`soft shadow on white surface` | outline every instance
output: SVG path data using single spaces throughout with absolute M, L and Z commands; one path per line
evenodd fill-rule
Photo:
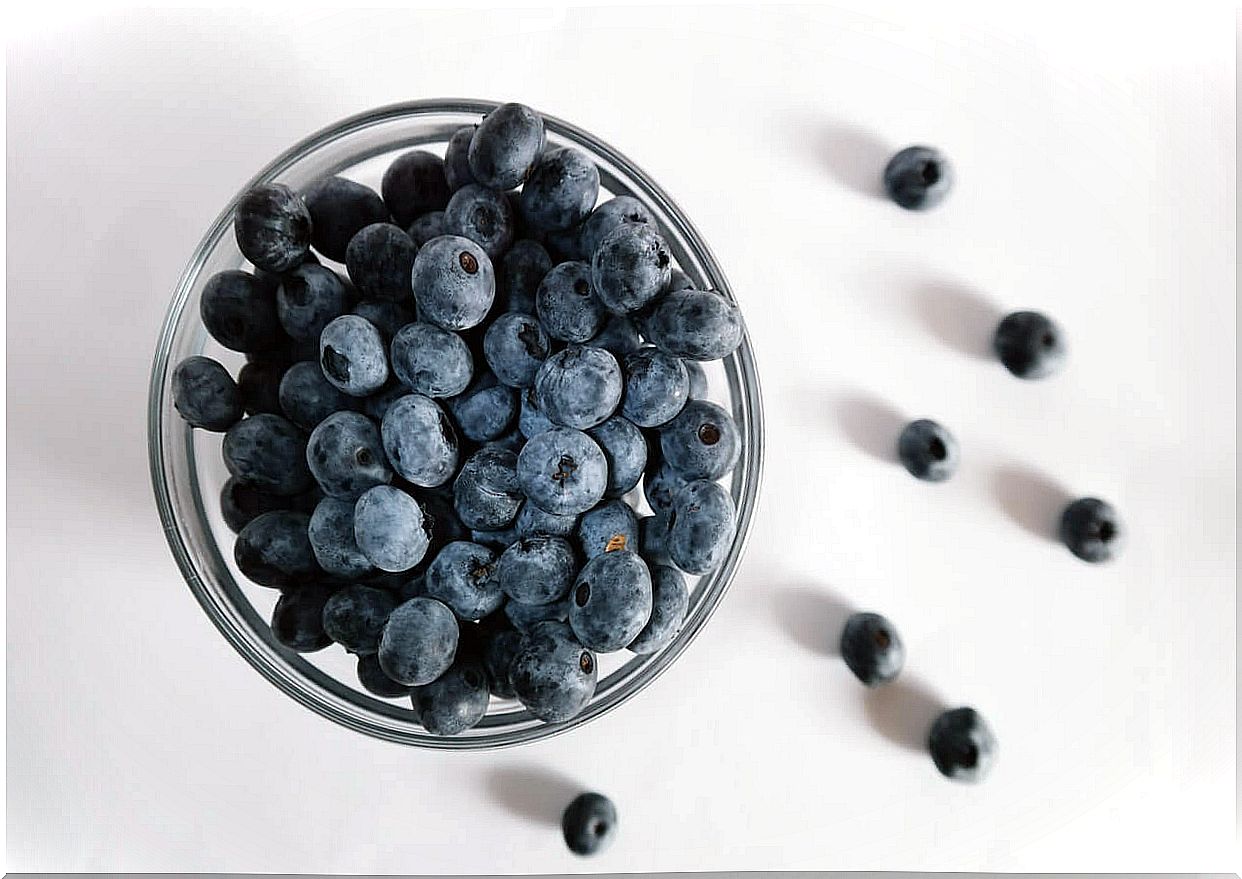
M 888 159 L 894 151 L 884 140 L 861 126 L 824 116 L 804 112 L 790 114 L 780 120 L 780 127 L 788 133 L 794 146 L 806 157 L 826 170 L 839 183 L 861 194 L 884 199 L 883 172 Z
M 887 684 L 865 690 L 862 698 L 866 715 L 873 728 L 887 739 L 907 749 L 921 751 L 926 749 L 927 735 L 935 718 L 949 706 L 925 683 L 908 671 L 903 671 L 898 679 Z
M 882 461 L 893 463 L 898 463 L 897 442 L 901 429 L 910 420 L 890 404 L 870 394 L 855 393 L 835 401 L 834 408 L 840 428 L 850 442 L 860 450 Z
M 994 331 L 1003 315 L 1001 308 L 983 294 L 967 285 L 943 281 L 929 281 L 918 285 L 910 291 L 908 302 L 911 313 L 922 327 L 941 342 L 960 353 L 977 360 L 994 360 L 991 342 Z
M 533 765 L 523 765 L 512 767 L 500 767 L 490 772 L 485 781 L 488 795 L 494 802 L 517 815 L 535 822 L 559 826 L 564 809 L 578 795 L 587 789 L 571 778 L 556 771 Z
M 1026 531 L 1049 540 L 1057 540 L 1060 513 L 1073 498 L 1069 490 L 1044 473 L 1025 465 L 1007 464 L 997 468 L 991 473 L 989 483 L 992 497 L 1010 519 Z
M 840 636 L 846 621 L 855 609 L 850 603 L 830 590 L 818 584 L 797 584 L 780 588 L 773 594 L 773 609 L 777 621 L 797 643 L 808 650 L 821 655 L 840 656 Z

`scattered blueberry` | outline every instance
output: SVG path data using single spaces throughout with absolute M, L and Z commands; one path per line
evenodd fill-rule
M 548 513 L 533 503 L 527 501 L 522 504 L 515 522 L 515 530 L 518 537 L 522 538 L 540 535 L 564 537 L 572 535 L 576 526 L 578 517 L 574 515 L 561 515 Z
M 499 609 L 504 599 L 497 576 L 496 555 L 492 550 L 472 542 L 456 541 L 445 546 L 426 569 L 425 586 L 428 595 L 441 601 L 463 620 L 478 620 Z
M 625 550 L 637 551 L 638 545 L 638 524 L 636 515 L 628 504 L 618 498 L 602 503 L 582 515 L 577 526 L 576 535 L 584 555 L 588 560 L 606 552 Z
M 386 223 L 391 221 L 388 209 L 379 195 L 365 185 L 340 177 L 331 177 L 320 182 L 306 192 L 305 199 L 312 221 L 311 241 L 316 250 L 325 257 L 339 263 L 344 263 L 349 242 L 362 228 L 374 223 Z
M 511 664 L 510 681 L 518 699 L 532 715 L 547 722 L 565 721 L 580 713 L 594 693 L 597 680 L 597 666 L 595 656 L 578 642 L 569 626 L 563 623 L 547 621 L 536 624 L 524 635 L 521 645 Z
M 643 473 L 647 460 L 647 444 L 641 432 L 636 426 L 621 415 L 615 415 L 598 425 L 588 430 L 588 434 L 601 448 L 608 466 L 608 480 L 605 497 L 618 497 L 627 493 L 636 486 Z
M 890 198 L 901 207 L 911 210 L 925 210 L 936 206 L 947 196 L 953 185 L 953 171 L 947 159 L 936 149 L 923 146 L 911 146 L 901 150 L 890 159 L 885 169 L 883 177 L 884 186 Z
M 671 268 L 671 257 L 666 243 L 652 224 L 623 223 L 616 226 L 599 244 L 593 253 L 591 265 L 595 292 L 605 307 L 615 314 L 626 314 L 642 308 L 661 294 L 669 280 Z
M 535 111 L 519 103 L 508 103 L 500 106 L 488 113 L 474 132 L 468 148 L 469 171 L 477 183 L 502 191 L 514 188 L 526 182 L 544 149 L 545 135 L 543 120 Z
M 676 492 L 671 512 L 668 545 L 670 557 L 677 567 L 690 574 L 706 574 L 718 567 L 729 552 L 735 532 L 735 511 L 732 498 L 719 484 L 701 479 L 688 483 Z
M 453 488 L 454 505 L 461 522 L 468 528 L 491 531 L 504 529 L 512 523 L 522 502 L 522 496 L 516 471 L 517 457 L 511 452 L 485 446 L 468 458 L 457 475 Z
M 378 485 L 369 489 L 360 496 L 355 507 L 355 533 L 358 545 L 366 557 L 379 569 L 392 572 L 406 571 L 416 566 L 425 556 L 430 541 L 423 525 L 421 509 L 413 497 L 390 485 Z
M 562 426 L 581 429 L 593 427 L 603 422 L 615 412 L 620 401 L 623 386 L 620 366 L 613 355 L 604 350 L 587 346 L 572 345 L 546 359 L 537 374 L 534 387 L 539 407 L 552 422 Z
M 499 381 L 510 387 L 520 388 L 532 385 L 539 367 L 550 353 L 550 342 L 539 322 L 529 315 L 516 312 L 508 312 L 498 316 L 488 328 L 484 338 L 484 351 L 487 362 Z
M 476 326 L 483 321 L 492 306 L 495 294 L 495 281 L 492 263 L 486 252 L 471 239 L 449 234 L 430 240 L 417 252 L 412 275 L 412 284 L 421 319 L 448 330 L 461 330 Z
M 988 773 L 996 758 L 997 746 L 995 736 L 980 714 L 969 706 L 945 711 L 936 719 L 929 733 L 928 746 L 937 768 L 944 776 L 955 780 L 972 782 L 981 781 Z
M 277 273 L 287 271 L 302 262 L 308 252 L 311 241 L 311 217 L 304 199 L 288 187 L 281 184 L 264 184 L 247 191 L 239 200 L 234 215 L 234 232 L 239 249 L 246 258 L 259 269 Z
M 426 597 L 417 597 L 397 606 L 390 615 L 381 635 L 378 651 L 378 662 L 385 674 L 396 682 L 411 686 L 420 686 L 432 682 L 450 667 L 456 654 L 459 636 L 458 620 L 450 609 L 440 602 Z
M 717 293 L 693 290 L 681 290 L 668 294 L 661 299 L 647 323 L 649 338 L 655 345 L 669 354 L 691 360 L 705 361 L 721 359 L 732 353 L 740 344 L 743 333 L 742 317 L 738 308 Z
M 1039 379 L 1052 375 L 1061 368 L 1066 358 L 1067 350 L 1062 330 L 1050 319 L 1041 313 L 1029 311 L 1018 311 L 1004 317 L 995 331 L 993 343 L 994 350 L 1005 367 L 1015 376 L 1024 379 Z
M 431 734 L 443 736 L 457 735 L 477 725 L 486 715 L 489 702 L 489 692 L 485 670 L 480 662 L 473 658 L 459 658 L 441 676 L 431 683 L 413 688 L 411 695 L 412 704 L 422 726 Z
M 467 126 L 457 130 L 450 138 L 446 147 L 444 169 L 445 175 L 450 191 L 455 191 L 466 185 L 476 182 L 469 164 L 468 153 L 477 126 Z
M 548 604 L 562 599 L 567 593 L 577 571 L 577 561 L 572 547 L 565 538 L 553 536 L 533 536 L 520 539 L 510 545 L 500 556 L 497 566 L 497 579 L 502 592 L 515 601 L 532 605 Z
M 384 698 L 396 698 L 408 696 L 412 690 L 409 686 L 396 682 L 387 676 L 380 666 L 377 654 L 369 654 L 358 657 L 357 668 L 357 674 L 359 681 L 366 690 L 374 695 Z
M 602 497 L 607 485 L 608 469 L 606 460 L 599 446 L 585 433 L 569 428 L 557 427 L 537 435 L 529 440 L 517 457 L 517 481 L 527 498 L 546 512 L 562 515 L 580 514 L 593 507 Z
M 320 487 L 327 495 L 348 500 L 355 500 L 365 491 L 375 486 L 390 483 L 392 476 L 383 448 L 380 432 L 375 423 L 361 413 L 340 411 L 324 419 L 311 433 L 305 447 L 305 460 Z
M 521 198 L 521 210 L 524 220 L 534 228 L 545 231 L 568 229 L 583 220 L 591 211 L 597 200 L 600 182 L 598 170 L 590 158 L 580 151 L 570 147 L 552 147 L 542 154 L 522 189 Z
M 241 420 L 225 433 L 222 449 L 225 463 L 230 474 L 242 482 L 277 495 L 286 496 L 299 494 L 311 486 L 311 475 L 307 467 L 306 455 L 307 441 L 304 433 L 282 417 L 270 414 L 260 414 Z
M 456 434 L 445 412 L 431 399 L 420 394 L 406 394 L 391 404 L 383 418 L 381 433 L 384 448 L 391 466 L 400 476 L 416 486 L 430 488 L 445 484 L 456 472 L 458 457 L 458 443 Z
M 335 272 L 321 265 L 302 264 L 282 276 L 277 293 L 277 309 L 281 324 L 288 335 L 297 340 L 317 340 L 329 322 L 347 312 L 352 305 L 349 292 L 342 280 Z
M 279 399 L 279 387 L 287 367 L 282 360 L 262 358 L 251 361 L 243 365 L 239 371 L 237 385 L 239 398 L 245 412 L 252 415 L 265 413 L 279 415 L 284 414 Z
M 246 272 L 235 270 L 219 272 L 207 281 L 200 298 L 200 317 L 209 334 L 225 348 L 246 353 L 268 351 L 278 347 L 285 338 L 277 313 L 275 287 Z
M 534 314 L 536 292 L 545 275 L 552 269 L 553 263 L 546 249 L 536 241 L 523 239 L 515 242 L 502 258 L 497 281 L 498 290 L 503 293 L 506 311 Z
M 493 260 L 498 260 L 514 241 L 516 221 L 509 203 L 502 193 L 477 184 L 470 184 L 456 191 L 451 198 L 445 211 L 445 226 L 447 234 L 463 237 L 476 243 Z
M 403 229 L 390 223 L 376 223 L 363 228 L 350 240 L 346 252 L 345 263 L 350 278 L 363 295 L 387 300 L 403 304 L 413 305 L 413 294 L 411 284 L 411 274 L 418 247 Z
M 218 362 L 205 356 L 192 356 L 180 362 L 173 373 L 172 392 L 175 409 L 191 426 L 217 432 L 226 431 L 243 417 L 242 401 L 237 385 L 224 367 Z
M 694 400 L 685 404 L 680 414 L 660 430 L 660 446 L 664 461 L 684 479 L 718 479 L 733 469 L 738 462 L 741 450 L 741 439 L 733 418 L 721 407 L 708 401 Z
M 456 334 L 432 324 L 420 322 L 406 325 L 393 338 L 391 346 L 393 373 L 412 390 L 433 398 L 451 397 L 463 392 L 469 385 L 473 375 L 473 365 L 470 352 L 465 342 Z
M 436 210 L 422 215 L 409 224 L 406 230 L 408 235 L 416 247 L 420 248 L 434 238 L 448 234 L 446 214 L 443 210 Z
M 299 653 L 309 653 L 327 648 L 333 641 L 324 631 L 322 622 L 323 608 L 333 593 L 332 589 L 322 584 L 306 583 L 282 593 L 274 608 L 270 624 L 273 635 L 284 646 Z
M 562 817 L 562 830 L 565 841 L 570 850 L 578 855 L 587 856 L 599 853 L 615 838 L 617 830 L 617 813 L 614 805 L 608 798 L 596 793 L 584 793 L 576 797 L 566 808 Z
M 634 352 L 625 359 L 624 366 L 625 379 L 621 412 L 638 427 L 656 427 L 670 421 L 681 411 L 687 400 L 689 391 L 689 378 L 682 361 L 655 348 L 647 347 Z
M 373 566 L 357 545 L 354 526 L 354 502 L 330 497 L 325 497 L 320 501 L 310 518 L 308 528 L 308 537 L 316 559 L 322 569 L 335 576 L 352 579 L 366 576 L 373 572 Z
M 625 224 L 647 225 L 656 228 L 655 218 L 642 202 L 632 196 L 620 195 L 601 203 L 594 209 L 582 225 L 581 237 L 583 250 L 589 257 L 593 255 L 605 238 L 620 225 Z
M 323 420 L 335 412 L 355 406 L 355 399 L 344 394 L 327 380 L 318 364 L 313 361 L 302 361 L 291 366 L 284 372 L 278 387 L 278 401 L 281 412 L 296 425 L 308 431 L 312 430 Z
M 620 361 L 641 347 L 639 331 L 633 320 L 628 317 L 619 315 L 609 315 L 599 332 L 586 343 L 593 347 L 601 348 L 610 352 Z
M 323 626 L 325 633 L 349 652 L 361 655 L 376 653 L 379 647 L 381 633 L 389 616 L 396 606 L 395 599 L 388 591 L 364 585 L 350 585 L 338 591 L 325 603 L 323 611 Z
M 947 480 L 956 472 L 960 458 L 957 440 L 944 427 L 932 420 L 920 419 L 905 425 L 898 439 L 898 452 L 900 460 L 910 474 L 921 480 L 936 482 Z
M 333 319 L 324 329 L 320 337 L 320 364 L 326 378 L 340 390 L 352 396 L 361 397 L 380 389 L 388 379 L 389 371 L 386 346 L 378 329 L 363 318 L 351 313 Z
M 584 342 L 596 335 L 602 327 L 605 317 L 604 309 L 592 290 L 590 266 L 582 262 L 562 262 L 546 274 L 538 288 L 535 301 L 537 314 L 549 336 L 560 341 L 573 342 Z
M 637 637 L 627 646 L 630 651 L 642 655 L 654 653 L 670 643 L 680 630 L 689 606 L 689 595 L 684 576 L 675 568 L 665 565 L 650 566 L 652 585 L 652 612 L 649 620 Z
M 395 222 L 405 228 L 419 216 L 434 211 L 442 210 L 448 202 L 450 192 L 446 178 L 444 160 L 426 150 L 413 150 L 403 154 L 393 161 L 386 170 L 381 183 L 381 196 Z
M 1061 516 L 1059 528 L 1060 539 L 1075 556 L 1087 562 L 1098 563 L 1109 561 L 1117 555 L 1123 547 L 1125 534 L 1117 513 L 1111 505 L 1099 499 L 1089 497 L 1075 500 L 1066 507 Z
M 283 577 L 298 579 L 316 574 L 319 570 L 307 533 L 309 517 L 304 513 L 287 510 L 280 510 L 262 514 L 247 524 L 237 536 L 234 546 L 234 558 L 238 567 L 247 578 L 262 586 L 278 586 Z
M 575 634 L 583 645 L 595 651 L 608 652 L 622 649 L 634 640 L 650 619 L 652 607 L 652 582 L 648 568 L 637 553 L 629 550 L 617 550 L 599 555 L 587 562 L 578 575 L 571 591 L 570 623 Z
M 904 646 L 895 628 L 889 620 L 878 614 L 868 612 L 851 614 L 845 625 L 840 642 L 841 654 L 847 666 L 862 683 L 869 687 L 874 687 L 895 679 L 902 669 L 905 656 Z
M 499 383 L 495 375 L 489 371 L 478 374 L 468 388 L 460 395 L 450 398 L 446 402 L 463 435 L 474 442 L 487 442 L 501 436 L 509 429 L 518 413 L 519 406 L 516 391 L 512 388 Z

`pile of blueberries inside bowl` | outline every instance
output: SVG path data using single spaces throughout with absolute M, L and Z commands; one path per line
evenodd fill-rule
M 380 193 L 343 177 L 324 179 L 300 193 L 279 184 L 260 185 L 241 196 L 234 217 L 235 240 L 255 271 L 223 271 L 208 280 L 201 295 L 201 321 L 218 344 L 248 357 L 235 382 L 221 363 L 201 355 L 182 361 L 173 373 L 173 404 L 189 425 L 225 433 L 221 450 L 231 477 L 220 494 L 224 522 L 237 533 L 234 561 L 246 578 L 282 592 L 270 622 L 275 638 L 293 650 L 310 653 L 336 643 L 357 656 L 358 680 L 377 697 L 410 699 L 421 725 L 436 736 L 462 733 L 485 717 L 491 695 L 515 699 L 546 723 L 568 720 L 584 708 L 596 689 L 598 652 L 655 653 L 674 638 L 688 609 L 687 575 L 704 575 L 721 564 L 735 537 L 734 501 L 718 482 L 736 466 L 742 450 L 740 432 L 728 412 L 707 400 L 702 363 L 731 355 L 743 338 L 738 308 L 716 292 L 697 290 L 676 267 L 653 217 L 639 200 L 621 195 L 598 204 L 599 171 L 581 151 L 546 144 L 543 120 L 525 105 L 507 103 L 451 137 L 444 158 L 418 149 L 399 156 L 385 172 Z M 654 515 L 640 518 L 626 499 L 640 482 Z M 345 265 L 344 275 L 321 263 L 319 257 Z

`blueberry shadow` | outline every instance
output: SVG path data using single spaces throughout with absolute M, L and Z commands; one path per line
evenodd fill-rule
M 846 621 L 856 610 L 850 603 L 830 590 L 819 585 L 805 584 L 780 588 L 773 597 L 773 609 L 777 622 L 801 646 L 819 655 L 840 656 L 840 638 Z
M 881 199 L 886 197 L 883 182 L 884 169 L 894 150 L 875 134 L 859 126 L 831 118 L 803 113 L 786 120 L 795 145 L 816 164 L 824 169 L 840 184 L 858 193 Z
M 915 287 L 909 294 L 909 305 L 912 315 L 930 334 L 949 347 L 971 358 L 981 360 L 995 360 L 991 339 L 1003 313 L 999 306 L 985 296 L 967 286 L 950 282 L 932 281 Z
M 515 814 L 535 822 L 559 826 L 564 810 L 574 798 L 586 789 L 573 779 L 554 770 L 532 765 L 511 767 L 499 767 L 491 771 L 486 780 L 487 791 L 493 801 Z
M 900 432 L 909 419 L 889 404 L 875 397 L 861 394 L 855 394 L 836 401 L 835 412 L 842 431 L 850 442 L 864 452 L 884 462 L 898 463 L 897 442 Z
M 1037 536 L 1053 541 L 1058 540 L 1058 527 L 1060 514 L 1073 498 L 1069 491 L 1048 476 L 1026 465 L 1008 464 L 995 469 L 990 476 L 990 488 L 993 498 L 1010 519 L 1025 530 Z
M 908 673 L 893 682 L 865 690 L 862 698 L 865 713 L 869 722 L 876 731 L 894 743 L 911 750 L 924 751 L 927 746 L 927 737 L 934 720 L 948 707 L 943 699 L 922 681 Z

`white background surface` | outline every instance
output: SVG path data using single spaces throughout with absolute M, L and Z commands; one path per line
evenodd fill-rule
M 1183 4 L 1163 15 L 1082 7 L 999 20 L 982 8 L 867 7 L 867 11 L 576 10 L 567 12 L 122 14 L 12 33 L 8 71 L 8 869 L 19 870 L 475 873 L 722 869 L 1235 870 L 1235 19 L 1228 8 Z M 205 227 L 242 182 L 289 143 L 345 115 L 390 101 L 448 95 L 519 99 L 597 132 L 659 179 L 711 242 L 746 311 L 766 391 L 768 458 L 762 507 L 742 573 L 707 630 L 670 671 L 626 707 L 569 735 L 518 750 L 476 755 L 427 753 L 370 740 L 332 725 L 280 695 L 231 651 L 190 597 L 163 542 L 148 486 L 144 429 L 149 360 L 171 286 Z M 988 783 L 968 788 L 943 780 L 913 742 L 937 700 L 978 706 L 998 732 L 1002 754 Z M 910 659 L 898 689 L 870 697 L 822 650 L 844 605 L 883 610 L 901 627 Z M 1023 384 L 981 354 L 998 309 L 1043 308 L 1063 323 L 1073 348 L 1067 370 L 1052 381 Z M 874 196 L 885 155 L 918 140 L 942 146 L 959 169 L 954 196 L 936 213 L 909 215 Z M 1084 566 L 1045 536 L 1064 494 L 1098 494 L 1115 502 L 1131 528 L 1129 551 L 1111 567 Z M 884 457 L 901 419 L 937 417 L 961 439 L 964 466 L 950 484 L 920 485 Z M 622 838 L 597 861 L 574 861 L 549 823 L 578 785 L 606 791 L 621 807 Z

